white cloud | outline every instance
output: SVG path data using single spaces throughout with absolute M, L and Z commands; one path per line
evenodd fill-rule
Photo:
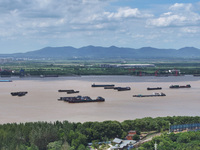
M 171 6 L 166 5 L 152 8 L 139 7 L 137 8 L 129 3 L 132 0 L 126 0 L 126 2 L 122 0 L 0 0 L 0 43 L 2 46 L 2 40 L 11 39 L 18 45 L 19 41 L 30 41 L 30 43 L 26 42 L 27 48 L 31 42 L 32 45 L 38 45 L 32 43 L 37 42 L 42 47 L 43 47 L 42 43 L 50 46 L 54 43 L 60 43 L 56 46 L 60 46 L 67 41 L 66 45 L 79 46 L 94 44 L 98 45 L 101 42 L 106 45 L 112 45 L 133 46 L 138 45 L 143 46 L 147 42 L 152 43 L 161 45 L 160 40 L 165 39 L 165 41 L 172 41 L 176 34 L 183 33 L 178 35 L 185 36 L 188 34 L 199 34 L 200 17 L 199 8 L 200 2 L 198 5 L 177 3 Z M 127 5 L 124 4 L 128 1 Z
M 167 12 L 165 13 L 164 13 L 160 16 L 168 16 L 172 15 L 172 12 Z
M 186 4 L 180 3 L 176 3 L 168 8 L 171 10 L 176 11 L 181 11 L 179 10 L 184 11 L 191 11 L 192 5 L 193 4 Z
M 116 19 L 131 18 L 142 18 L 151 17 L 152 15 L 153 14 L 141 13 L 138 8 L 122 7 L 123 8 L 119 8 L 117 12 L 105 12 L 105 16 L 106 15 L 108 19 Z
M 181 31 L 185 33 L 199 33 L 200 32 L 200 28 L 198 27 L 185 27 L 181 28 Z
M 119 7 L 118 12 L 114 13 L 108 13 L 108 16 L 106 16 L 110 19 L 113 18 L 117 19 L 122 18 L 135 17 L 139 17 L 141 15 L 140 11 L 136 8 L 132 9 L 128 7 L 124 7 L 126 8 L 120 8 Z
M 170 12 L 167 12 L 160 15 L 160 17 L 156 18 L 154 18 L 147 20 L 147 24 L 148 26 L 163 27 L 183 26 L 190 26 L 199 25 L 200 23 L 200 14 L 196 12 L 192 11 L 192 4 L 181 4 L 177 3 L 169 7 Z
M 174 15 L 168 15 L 170 16 L 162 17 L 161 17 L 157 19 L 153 19 L 148 22 L 149 24 L 153 26 L 164 27 L 171 25 L 180 25 L 185 21 L 188 19 L 184 16 Z

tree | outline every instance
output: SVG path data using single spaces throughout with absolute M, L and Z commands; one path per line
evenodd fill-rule
M 51 142 L 47 145 L 47 149 L 50 150 L 60 150 L 62 145 L 62 141 L 54 141 L 56 142 Z
M 140 138 L 140 136 L 136 134 L 131 138 L 134 140 L 139 140 Z

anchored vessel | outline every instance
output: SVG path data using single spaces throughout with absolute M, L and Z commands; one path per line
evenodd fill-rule
M 14 96 L 24 96 L 29 92 L 11 92 L 11 95 Z
M 166 94 L 162 93 L 154 93 L 151 95 L 144 95 L 140 94 L 136 95 L 133 95 L 133 97 L 153 97 L 166 96 Z
M 116 85 L 112 84 L 108 84 L 98 85 L 93 83 L 91 86 L 92 87 L 114 87 Z
M 78 96 L 74 97 L 59 97 L 61 98 L 57 100 L 61 100 L 71 103 L 76 103 L 91 102 L 103 102 L 106 100 L 104 98 L 100 97 L 100 96 L 95 99 L 92 99 L 88 96 Z
M 189 84 L 187 85 L 182 86 L 178 85 L 172 85 L 168 88 L 191 88 L 191 85 Z
M 156 87 L 152 88 L 148 87 L 147 90 L 161 90 L 163 88 L 160 87 Z

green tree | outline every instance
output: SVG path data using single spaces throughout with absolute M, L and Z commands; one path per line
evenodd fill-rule
M 62 146 L 62 141 L 54 141 L 56 142 L 51 142 L 47 145 L 47 149 L 50 150 L 60 150 Z

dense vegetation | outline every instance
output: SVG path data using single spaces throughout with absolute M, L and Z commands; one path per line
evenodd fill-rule
M 200 131 L 196 132 L 194 132 L 190 131 L 192 132 L 187 132 L 175 134 L 174 133 L 166 134 L 166 133 L 158 137 L 153 138 L 153 140 L 149 142 L 145 143 L 138 148 L 138 150 L 154 150 L 155 144 L 156 142 L 157 146 L 157 149 L 160 150 L 200 150 Z
M 101 67 L 100 63 L 101 64 L 120 64 L 123 62 L 110 61 L 112 62 L 93 62 L 87 61 L 89 62 L 81 61 L 70 61 L 50 62 L 46 61 L 42 62 L 28 61 L 16 61 L 18 62 L 6 63 L 2 65 L 1 64 L 2 71 L 0 71 L 1 76 L 6 75 L 14 75 L 18 76 L 20 75 L 20 71 L 22 68 L 25 72 L 23 74 L 28 76 L 51 75 L 69 76 L 78 75 L 155 75 L 155 71 L 159 75 L 175 75 L 176 73 L 175 69 L 176 70 L 178 70 L 178 74 L 179 76 L 179 71 L 181 75 L 187 74 L 200 74 L 200 63 L 195 61 L 191 62 L 171 62 L 173 63 L 166 62 L 149 62 L 157 67 L 139 68 L 123 68 Z M 141 63 L 141 62 L 135 62 L 129 61 L 131 62 L 126 62 L 127 64 L 136 63 L 136 64 Z M 170 70 L 174 70 L 173 72 L 167 72 Z
M 169 129 L 169 123 L 174 124 L 181 124 L 196 123 L 200 122 L 200 117 L 175 116 L 173 117 L 163 117 L 151 118 L 149 117 L 141 119 L 131 120 L 127 120 L 122 122 L 114 121 L 95 122 L 75 123 L 71 123 L 67 121 L 61 122 L 57 121 L 52 123 L 43 122 L 25 123 L 16 124 L 16 123 L 0 125 L 0 149 L 11 150 L 15 149 L 22 150 L 28 149 L 29 150 L 49 150 L 60 149 L 79 150 L 83 150 L 87 149 L 87 143 L 91 142 L 95 143 L 95 141 L 107 141 L 115 138 L 116 137 L 120 138 L 124 138 L 127 134 L 129 130 L 135 130 L 139 133 L 145 131 L 156 131 L 161 132 Z M 159 139 L 161 140 L 155 138 L 153 142 L 143 146 L 144 149 L 146 149 L 153 146 L 155 139 L 161 148 L 163 144 L 168 137 L 160 137 L 164 139 Z M 179 139 L 177 135 L 170 134 L 169 136 L 180 141 L 184 141 L 184 139 Z M 194 143 L 200 137 L 197 135 L 194 140 Z M 189 138 L 192 142 L 193 137 Z

